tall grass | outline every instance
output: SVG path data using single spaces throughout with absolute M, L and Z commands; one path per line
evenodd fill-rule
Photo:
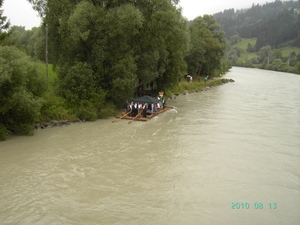
M 48 82 L 49 84 L 53 84 L 57 78 L 57 73 L 54 69 L 52 64 L 48 64 Z M 39 70 L 41 77 L 47 78 L 46 64 L 41 62 L 40 64 L 39 62 Z

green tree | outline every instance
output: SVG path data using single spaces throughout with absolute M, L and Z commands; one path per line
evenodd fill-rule
M 234 47 L 233 50 L 235 50 L 238 57 L 241 57 L 241 54 L 245 52 L 244 51 L 242 48 L 238 47 Z
M 238 54 L 236 50 L 237 49 L 231 49 L 231 50 L 227 52 L 227 59 L 231 61 L 234 66 L 237 62 L 238 60 Z
M 50 0 L 44 5 L 43 1 L 31 1 L 35 7 L 46 12 L 44 22 L 49 26 L 49 48 L 52 55 L 53 63 L 61 68 L 59 78 L 64 84 L 64 79 L 69 76 L 68 68 L 72 68 L 80 62 L 88 66 L 93 72 L 93 82 L 105 92 L 106 101 L 115 103 L 117 105 L 133 95 L 136 85 L 140 80 L 143 84 L 155 81 L 161 87 L 167 86 L 177 81 L 178 74 L 182 73 L 187 69 L 184 59 L 187 49 L 188 32 L 186 22 L 183 18 L 180 11 L 175 5 L 179 1 L 159 0 L 150 1 L 146 0 L 136 1 L 132 0 L 114 1 L 70 1 Z M 40 4 L 44 7 L 39 8 Z
M 241 41 L 241 37 L 238 35 L 234 35 L 230 37 L 229 42 L 231 46 L 240 42 Z
M 139 31 L 142 27 L 143 18 L 141 13 L 137 8 L 130 4 L 125 4 L 118 7 L 112 8 L 107 11 L 105 17 L 106 19 L 104 25 L 107 31 L 107 40 L 106 53 L 107 57 L 104 61 L 105 63 L 104 68 L 108 72 L 105 76 L 109 90 L 107 97 L 117 104 L 121 104 L 124 100 L 133 96 L 135 87 L 138 79 L 137 74 L 138 65 L 135 59 L 136 55 L 136 49 L 137 45 L 136 40 L 138 39 Z
M 61 94 L 67 101 L 68 106 L 73 109 L 74 109 L 74 113 L 78 115 L 81 119 L 90 120 L 94 120 L 98 118 L 98 114 L 103 104 L 105 99 L 105 95 L 104 91 L 100 87 L 96 85 L 95 79 L 97 79 L 95 74 L 91 68 L 90 64 L 78 62 L 77 64 L 71 67 L 66 67 L 62 69 L 62 73 L 66 75 L 60 82 L 60 90 Z
M 185 59 L 188 65 L 188 66 L 187 70 L 188 74 L 196 74 L 201 75 L 201 72 L 205 62 L 204 54 L 205 52 L 205 42 L 202 36 L 202 34 L 199 30 L 197 26 L 191 26 L 189 30 L 190 30 L 190 40 L 189 51 Z
M 8 33 L 6 32 L 8 29 L 10 25 L 10 22 L 5 20 L 7 20 L 7 17 L 3 15 L 3 10 L 1 9 L 3 5 L 3 0 L 0 0 L 0 45 L 2 45 L 4 41 L 8 36 Z
M 10 35 L 7 41 L 8 41 L 8 43 L 17 46 L 15 47 L 20 47 L 19 40 L 21 36 L 25 31 L 25 27 L 23 26 L 12 26 L 11 28 L 10 26 L 9 32 L 10 30 Z
M 221 28 L 216 22 L 213 16 L 205 15 L 203 17 L 199 17 L 194 20 L 190 26 L 191 40 L 190 50 L 186 58 L 188 65 L 188 71 L 194 70 L 192 74 L 197 73 L 205 74 L 214 75 L 215 71 L 220 70 L 222 59 L 225 53 L 227 43 L 224 37 L 224 33 Z M 196 70 L 193 68 L 199 68 Z
M 258 54 L 260 58 L 260 62 L 270 63 L 271 51 L 271 46 L 265 46 L 263 47 L 262 47 L 258 53 Z
M 181 14 L 173 5 L 169 4 L 169 1 L 164 1 L 164 3 L 161 7 L 161 9 L 156 11 L 152 16 L 151 27 L 152 27 L 151 39 L 153 39 L 152 37 L 157 37 L 156 43 L 154 42 L 152 44 L 158 44 L 154 50 L 155 53 L 158 49 L 159 57 L 157 64 L 157 70 L 158 76 L 155 80 L 157 84 L 158 89 L 162 90 L 167 87 L 177 84 L 178 80 L 178 75 L 185 74 L 187 66 L 184 60 L 184 56 L 186 55 L 188 48 L 188 44 L 189 36 L 188 32 L 187 21 L 183 19 Z
M 297 61 L 295 57 L 293 58 L 291 58 L 289 62 L 289 66 L 295 67 L 297 63 Z
M 38 119 L 42 102 L 41 96 L 46 88 L 45 81 L 38 77 L 38 71 L 35 65 L 28 56 L 27 56 L 14 47 L 8 46 L 0 46 L 0 115 L 1 113 L 0 122 L 1 126 L 14 133 L 19 134 L 32 134 L 33 130 L 33 123 Z
M 248 43 L 247 48 L 247 50 L 246 51 L 250 53 L 253 52 L 255 52 L 255 47 L 253 47 L 251 43 Z
M 38 55 L 40 49 L 37 49 L 37 44 L 40 39 L 44 39 L 44 35 L 41 31 L 40 33 L 41 28 L 39 28 L 35 27 L 30 30 L 25 30 L 25 26 L 12 26 L 9 30 L 10 34 L 8 40 L 7 38 L 7 43 L 11 45 L 15 45 L 17 48 L 24 52 L 31 57 L 36 59 L 45 60 L 45 43 L 43 43 L 43 57 L 39 57 L 39 53 Z
M 280 71 L 280 67 L 282 66 L 282 60 L 280 59 L 276 59 L 272 62 L 271 66 L 272 70 L 279 71 Z
M 47 4 L 47 0 L 26 0 L 33 5 L 33 9 L 35 9 L 43 19 L 44 15 L 45 16 L 48 10 Z
M 272 51 L 272 55 L 271 60 L 272 62 L 277 59 L 282 59 L 282 52 L 280 50 L 276 49 Z

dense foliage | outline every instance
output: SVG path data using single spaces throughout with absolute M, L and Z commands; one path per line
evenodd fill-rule
M 213 15 L 222 27 L 226 34 L 225 38 L 230 39 L 231 36 L 238 35 L 242 38 L 248 38 L 257 37 L 256 47 L 256 51 L 259 51 L 261 47 L 269 45 L 273 48 L 277 48 L 287 43 L 300 47 L 300 16 L 297 12 L 297 9 L 300 8 L 300 1 L 297 2 L 293 1 L 287 1 L 283 2 L 279 0 L 274 0 L 276 1 L 260 5 L 255 5 L 253 4 L 251 8 L 247 10 L 237 10 L 235 13 L 234 9 L 229 9 Z
M 40 98 L 46 87 L 46 84 L 44 80 L 39 78 L 37 68 L 26 55 L 14 47 L 6 46 L 0 46 L 0 115 L 1 113 L 0 122 L 1 126 L 0 129 L 4 129 L 4 127 L 11 132 L 19 134 L 31 134 L 33 129 L 33 124 L 39 117 L 42 104 L 42 99 Z
M 196 18 L 190 26 L 190 35 L 191 39 L 190 50 L 186 57 L 186 61 L 188 64 L 188 73 L 193 74 L 197 73 L 199 75 L 210 75 L 214 74 L 214 71 L 218 69 L 221 71 L 221 65 L 222 59 L 225 53 L 227 44 L 224 36 L 224 32 L 221 28 L 215 21 L 214 16 L 204 15 L 206 16 Z
M 3 26 L 5 17 L 0 14 L 0 29 L 3 39 L 0 49 L 0 107 L 0 138 L 4 139 L 8 133 L 25 134 L 31 134 L 33 130 L 33 124 L 38 121 L 53 119 L 65 119 L 77 117 L 87 120 L 93 120 L 108 116 L 127 99 L 134 97 L 138 86 L 142 88 L 150 84 L 161 90 L 166 90 L 178 85 L 178 78 L 188 73 L 214 76 L 227 69 L 231 66 L 223 60 L 226 49 L 226 42 L 223 32 L 212 16 L 198 17 L 189 28 L 187 21 L 181 14 L 181 9 L 177 7 L 178 0 L 76 0 L 28 0 L 43 18 L 43 25 L 28 31 L 22 27 L 14 26 L 7 32 L 8 25 Z M 38 62 L 45 62 L 46 54 L 50 63 L 58 74 L 57 79 L 45 80 L 45 72 L 39 69 Z M 48 51 L 44 48 L 48 45 Z
M 78 1 L 77 3 L 69 1 L 57 1 L 53 0 L 48 2 L 49 13 L 46 14 L 45 21 L 49 27 L 49 37 L 53 58 L 53 63 L 61 68 L 59 75 L 60 80 L 64 83 L 73 67 L 80 62 L 90 68 L 90 74 L 93 78 L 93 84 L 107 101 L 111 101 L 116 104 L 120 104 L 127 98 L 132 97 L 138 81 L 144 84 L 156 81 L 159 88 L 169 85 L 176 81 L 177 76 L 185 71 L 184 55 L 187 49 L 188 34 L 186 24 L 180 13 L 169 0 L 143 1 Z M 64 86 L 60 86 L 63 92 L 76 87 Z M 62 94 L 68 100 L 69 96 Z M 81 72 L 78 76 L 85 76 Z
M 158 89 L 163 89 L 175 85 L 178 81 L 178 76 L 185 74 L 190 62 L 184 60 L 186 55 L 190 53 L 188 48 L 190 37 L 187 21 L 182 16 L 180 10 L 175 6 L 179 1 L 161 0 L 149 1 L 145 0 L 135 1 L 131 0 L 113 1 L 96 0 L 92 1 L 62 1 L 54 0 L 48 1 L 39 0 L 30 2 L 45 16 L 44 22 L 49 26 L 49 40 L 53 63 L 59 67 L 60 93 L 75 111 L 80 111 L 81 100 L 85 101 L 85 108 L 97 115 L 103 102 L 111 102 L 119 106 L 127 99 L 132 97 L 138 84 L 143 86 L 153 82 Z M 213 74 L 220 66 L 222 57 L 225 49 L 223 33 L 214 34 L 217 25 L 214 19 L 207 17 L 206 21 L 211 24 L 202 31 L 198 30 L 200 39 L 194 39 L 193 44 L 195 45 L 205 39 L 205 44 L 193 52 L 199 52 L 205 60 L 200 62 L 203 68 L 203 73 L 208 72 Z M 87 90 L 90 86 L 94 88 L 89 91 L 99 98 L 98 102 L 93 101 L 91 97 L 85 98 L 76 91 L 83 88 Z M 79 68 L 79 64 L 89 68 L 89 72 L 85 74 Z M 196 69 L 190 73 L 197 73 Z M 85 83 L 85 79 L 90 81 Z
M 300 74 L 299 66 L 298 66 L 300 55 L 296 53 L 300 46 L 300 16 L 299 12 L 300 6 L 300 1 L 284 1 L 276 0 L 276 1 L 262 5 L 254 5 L 249 9 L 237 10 L 235 13 L 234 9 L 229 9 L 214 15 L 217 21 L 222 27 L 226 33 L 226 37 L 229 39 L 229 47 L 227 50 L 227 58 L 233 65 L 258 68 L 286 72 L 296 73 Z M 255 43 L 250 43 L 248 42 L 246 47 L 241 45 L 242 39 L 255 39 Z M 288 56 L 283 56 L 279 49 L 284 47 L 289 47 Z
M 10 25 L 9 21 L 7 21 L 7 17 L 3 15 L 3 10 L 1 10 L 3 4 L 3 0 L 0 0 L 0 45 L 2 45 L 4 41 L 8 34 L 5 32 L 4 31 L 8 29 Z

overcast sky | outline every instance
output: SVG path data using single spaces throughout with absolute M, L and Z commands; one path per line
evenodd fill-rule
M 35 26 L 39 26 L 40 24 L 40 19 L 37 15 L 37 12 L 33 10 L 31 4 L 26 0 L 4 0 L 4 5 L 3 3 L 2 9 L 4 10 L 3 15 L 7 17 L 10 21 L 12 25 L 25 26 L 25 29 L 30 29 Z
M 257 4 L 262 5 L 266 3 L 267 2 L 273 2 L 276 0 L 268 0 L 270 1 L 264 0 L 180 0 L 180 5 L 181 5 L 183 9 L 182 15 L 190 20 L 192 20 L 199 16 L 204 16 L 202 15 L 208 14 L 212 15 L 219 12 L 226 10 L 224 9 L 229 9 L 233 8 L 236 10 L 238 9 L 251 8 L 253 3 L 256 5 Z
M 247 8 L 251 8 L 252 4 L 258 4 L 262 5 L 268 2 L 273 2 L 276 0 L 268 0 L 270 1 L 262 0 L 180 0 L 180 4 L 183 9 L 183 16 L 190 20 L 192 20 L 198 16 L 202 16 L 205 14 L 212 14 L 228 9 L 232 8 L 236 9 Z M 3 8 L 4 10 L 4 15 L 8 17 L 12 25 L 25 26 L 25 29 L 30 29 L 35 26 L 40 26 L 40 19 L 30 5 L 27 0 L 4 0 Z

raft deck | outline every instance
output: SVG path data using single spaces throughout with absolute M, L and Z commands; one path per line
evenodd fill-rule
M 143 115 L 138 116 L 137 118 L 129 116 L 124 116 L 124 113 L 121 114 L 123 115 L 117 116 L 116 117 L 117 119 L 121 118 L 122 119 L 133 120 L 134 118 L 134 121 L 141 121 L 145 122 L 160 114 L 165 112 L 173 108 L 174 107 L 169 106 L 165 106 L 165 108 L 164 109 L 160 109 L 156 112 L 153 112 L 147 111 L 147 117 L 145 118 L 141 116 Z

